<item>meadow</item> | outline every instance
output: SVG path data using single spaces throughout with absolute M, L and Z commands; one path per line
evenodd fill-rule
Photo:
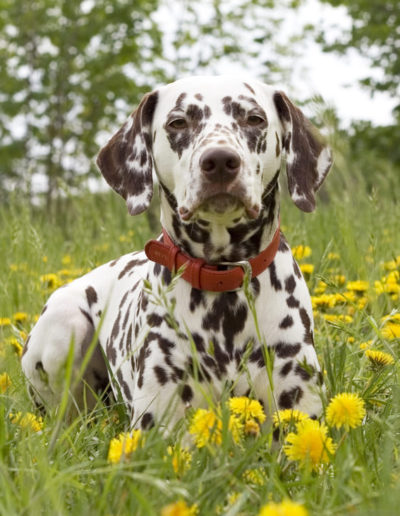
M 340 170 L 340 159 L 329 181 L 331 186 L 319 196 L 315 214 L 301 214 L 284 195 L 281 212 L 282 226 L 310 287 L 315 315 L 315 340 L 327 390 L 322 395 L 325 409 L 320 422 L 311 423 L 298 414 L 266 415 L 250 400 L 223 400 L 207 412 L 192 412 L 170 439 L 164 439 L 156 428 L 141 434 L 129 433 L 129 422 L 121 404 L 108 409 L 100 401 L 92 413 L 64 418 L 65 404 L 43 416 L 33 408 L 19 364 L 23 341 L 54 288 L 119 255 L 138 249 L 153 235 L 146 216 L 128 217 L 123 201 L 112 193 L 66 197 L 58 213 L 49 218 L 44 209 L 33 208 L 17 196 L 0 210 L 0 514 L 15 515 L 192 515 L 259 515 L 264 516 L 399 515 L 400 493 L 400 396 L 399 373 L 400 318 L 400 248 L 399 231 L 400 207 L 390 182 L 380 171 L 372 191 L 350 169 Z M 279 430 L 280 446 L 271 446 L 273 432 Z M 188 432 L 191 440 L 181 440 Z

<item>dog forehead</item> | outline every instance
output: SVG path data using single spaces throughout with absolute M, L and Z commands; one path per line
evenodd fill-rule
M 164 86 L 159 89 L 159 102 L 157 108 L 156 116 L 161 123 L 173 111 L 185 111 L 189 106 L 196 105 L 202 108 L 208 108 L 214 116 L 219 115 L 225 112 L 224 106 L 230 101 L 238 102 L 249 109 L 258 105 L 267 111 L 273 108 L 273 98 L 274 88 L 253 79 L 243 79 L 236 76 L 201 76 L 182 79 Z

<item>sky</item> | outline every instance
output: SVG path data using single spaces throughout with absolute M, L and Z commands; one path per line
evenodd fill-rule
M 367 59 L 362 57 L 354 50 L 345 55 L 322 52 L 318 44 L 312 41 L 306 41 L 302 50 L 302 56 L 293 75 L 297 90 L 305 97 L 310 96 L 310 92 L 322 95 L 326 104 L 335 106 L 340 119 L 345 126 L 349 124 L 352 119 L 363 120 L 371 120 L 377 125 L 389 125 L 393 120 L 391 113 L 397 102 L 384 93 L 375 93 L 372 98 L 369 91 L 361 88 L 358 81 L 372 73 L 379 77 L 379 71 L 372 70 Z M 317 0 L 307 0 L 297 13 L 289 17 L 285 23 L 289 32 L 294 32 L 299 25 L 299 20 L 304 23 L 313 23 L 317 26 L 324 29 L 326 35 L 333 39 L 339 38 L 350 25 L 350 19 L 344 7 L 334 8 L 328 5 L 323 5 Z

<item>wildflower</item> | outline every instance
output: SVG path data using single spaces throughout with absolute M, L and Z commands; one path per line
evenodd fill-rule
M 370 340 L 360 343 L 359 347 L 361 351 L 369 348 L 372 345 L 373 341 L 371 338 Z
M 221 429 L 222 431 L 222 421 L 213 411 L 204 409 L 197 409 L 192 418 L 189 428 L 189 433 L 194 436 L 195 445 L 199 448 L 203 447 L 208 443 L 221 444 L 222 440 Z
M 11 386 L 11 380 L 7 372 L 3 372 L 5 373 L 0 374 L 0 391 L 1 393 L 5 393 L 7 389 Z
M 332 279 L 333 279 L 334 283 L 340 286 L 344 285 L 346 281 L 346 277 L 345 276 L 340 274 L 335 274 L 337 275 L 334 275 Z
M 28 314 L 24 312 L 17 312 L 13 315 L 13 319 L 16 324 L 21 324 L 27 321 L 28 317 Z
M 329 252 L 327 256 L 327 259 L 331 261 L 341 260 L 340 259 L 340 255 L 338 253 L 330 252 Z
M 61 265 L 67 266 L 71 264 L 72 263 L 72 259 L 70 255 L 64 255 L 61 262 L 63 264 Z
M 40 278 L 41 283 L 47 288 L 50 289 L 55 289 L 62 285 L 62 283 L 57 275 L 53 273 L 48 273 L 50 274 L 41 275 Z
M 327 436 L 327 428 L 324 424 L 312 419 L 307 419 L 296 424 L 297 433 L 290 432 L 285 439 L 287 443 L 284 447 L 284 451 L 290 460 L 296 460 L 300 462 L 300 466 L 310 466 L 313 471 L 317 470 L 321 463 L 329 463 L 329 456 L 334 453 L 335 447 L 331 438 Z
M 265 472 L 262 468 L 259 468 L 255 469 L 249 469 L 245 470 L 242 476 L 243 480 L 247 483 L 248 483 L 261 486 L 265 484 L 266 478 Z
M 235 443 L 239 443 L 241 439 L 243 434 L 243 423 L 240 418 L 232 414 L 231 414 L 229 418 L 229 420 L 228 427 L 231 433 L 233 439 Z M 258 426 L 258 423 L 253 420 L 256 425 Z
M 20 358 L 22 356 L 23 348 L 22 346 L 16 337 L 10 337 L 5 340 L 5 343 L 11 346 Z
M 318 296 L 325 293 L 327 287 L 327 283 L 321 280 L 320 280 L 314 290 L 314 294 L 317 296 Z
M 16 414 L 9 413 L 9 417 L 12 423 L 17 425 L 22 428 L 26 428 L 35 432 L 41 431 L 43 427 L 43 421 L 42 417 L 38 417 L 34 414 L 28 412 L 24 414 L 18 411 Z
M 306 276 L 310 276 L 313 272 L 314 270 L 314 266 L 313 264 L 305 263 L 300 265 L 300 269 L 302 273 Z
M 327 321 L 333 323 L 344 323 L 349 324 L 353 322 L 353 318 L 349 315 L 343 314 L 322 314 L 323 318 Z
M 175 447 L 169 446 L 167 449 L 168 454 L 171 456 L 171 460 L 172 464 L 174 470 L 177 475 L 181 475 L 187 471 L 191 467 L 192 456 L 189 450 L 185 448 L 182 448 L 178 445 L 173 446 Z
M 312 252 L 310 246 L 299 245 L 292 248 L 292 252 L 294 257 L 296 260 L 300 260 L 306 258 L 310 256 Z
M 335 396 L 330 402 L 326 411 L 326 420 L 329 425 L 338 428 L 344 427 L 347 432 L 351 428 L 355 428 L 360 425 L 366 413 L 364 401 L 355 393 L 342 393 Z
M 249 420 L 245 422 L 244 429 L 245 436 L 246 435 L 250 435 L 256 437 L 260 434 L 260 426 L 257 421 L 253 419 L 249 419 Z
M 382 322 L 386 323 L 390 322 L 399 323 L 400 325 L 400 313 L 395 313 L 391 314 L 384 316 L 381 318 Z
M 297 409 L 286 409 L 275 412 L 273 415 L 273 425 L 276 427 L 280 425 L 284 425 L 288 426 L 291 423 L 297 423 L 305 420 L 309 418 L 308 414 L 305 413 Z
M 270 502 L 266 505 L 262 507 L 258 515 L 259 516 L 308 516 L 308 513 L 306 509 L 303 505 L 293 502 L 290 500 L 285 500 L 280 503 Z
M 162 508 L 161 512 L 161 516 L 195 516 L 198 512 L 198 508 L 197 504 L 191 505 L 193 506 L 188 506 L 185 501 L 181 500 L 174 503 L 168 505 Z
M 339 294 L 322 294 L 318 296 L 311 296 L 312 305 L 313 309 L 320 308 L 333 308 L 337 304 L 344 301 L 343 297 Z
M 369 282 L 360 280 L 355 280 L 357 281 L 349 281 L 346 286 L 347 290 L 356 292 L 357 293 L 362 293 L 367 291 L 369 287 Z
M 11 319 L 7 317 L 0 317 L 0 326 L 7 326 L 11 325 Z
M 376 350 L 366 349 L 365 354 L 372 364 L 372 365 L 377 366 L 384 366 L 391 365 L 395 362 L 393 356 L 388 353 L 382 351 Z
M 244 396 L 240 397 L 234 397 L 230 398 L 229 403 L 229 408 L 231 413 L 236 415 L 242 419 L 243 421 L 247 421 L 251 419 L 257 419 L 261 423 L 265 422 L 266 417 L 264 412 L 262 406 L 259 401 L 250 399 L 247 397 Z
M 388 340 L 392 340 L 396 338 L 400 338 L 400 324 L 398 323 L 388 322 L 381 331 L 382 336 Z
M 130 433 L 123 433 L 119 434 L 116 438 L 111 439 L 108 452 L 108 461 L 112 463 L 116 463 L 120 462 L 122 458 L 128 458 L 138 447 L 141 436 L 141 430 L 135 430 Z

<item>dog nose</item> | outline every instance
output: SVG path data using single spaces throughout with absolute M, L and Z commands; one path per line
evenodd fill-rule
M 205 151 L 200 158 L 200 163 L 201 171 L 210 182 L 230 182 L 236 177 L 239 171 L 241 162 L 240 156 L 233 150 L 226 148 L 212 148 Z

